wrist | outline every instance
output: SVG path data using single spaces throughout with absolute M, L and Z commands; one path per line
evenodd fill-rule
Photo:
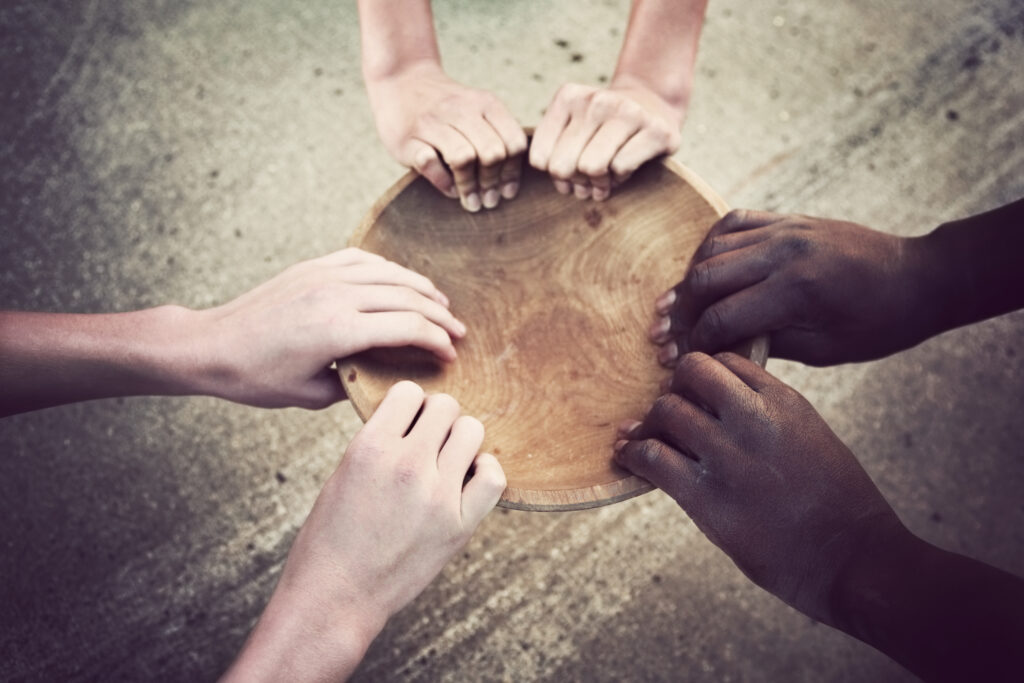
M 391 56 L 385 59 L 364 59 L 362 68 L 364 80 L 369 91 L 393 80 L 411 77 L 427 77 L 446 76 L 440 61 L 439 55 L 427 53 L 409 55 Z
M 167 305 L 149 311 L 159 321 L 153 328 L 153 346 L 156 350 L 151 365 L 154 373 L 164 385 L 164 390 L 156 393 L 171 395 L 217 395 L 214 390 L 215 384 L 211 379 L 215 366 L 215 345 L 206 322 L 206 311 L 199 311 L 175 305 Z
M 621 70 L 616 72 L 609 85 L 610 90 L 624 90 L 634 94 L 641 93 L 642 103 L 647 108 L 652 108 L 677 130 L 682 126 L 688 105 L 690 94 L 690 86 L 689 82 L 683 83 L 664 84 L 653 81 L 645 76 L 628 71 Z
M 906 289 L 911 292 L 911 301 L 907 311 L 907 321 L 914 321 L 911 326 L 915 331 L 916 343 L 963 324 L 963 302 L 969 299 L 968 284 L 964 278 L 965 272 L 963 263 L 957 261 L 957 246 L 951 242 L 947 225 L 941 225 L 924 236 L 904 238 L 904 255 L 907 277 Z
M 894 518 L 881 524 L 863 539 L 857 552 L 851 554 L 846 564 L 837 573 L 829 598 L 827 623 L 832 626 L 868 643 L 878 642 L 878 628 L 884 628 L 885 618 L 891 608 L 891 596 L 907 594 L 927 569 L 927 557 L 934 548 L 910 532 L 899 520 Z

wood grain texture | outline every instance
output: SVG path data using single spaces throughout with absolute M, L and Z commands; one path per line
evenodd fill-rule
M 680 280 L 704 234 L 727 208 L 723 201 L 691 172 L 673 161 L 645 165 L 614 197 L 600 204 L 557 194 L 547 176 L 526 168 L 519 197 L 495 210 L 469 214 L 413 173 L 405 175 L 376 203 L 349 242 L 427 275 L 450 297 L 452 311 L 469 326 L 469 335 L 457 345 L 459 360 L 445 367 L 416 350 L 374 351 L 351 357 L 338 364 L 342 381 L 358 414 L 365 420 L 395 381 L 412 378 L 430 392 L 448 392 L 460 401 L 466 414 L 477 416 L 487 428 L 484 448 L 498 456 L 509 480 L 500 505 L 523 510 L 571 510 L 615 503 L 651 490 L 651 484 L 615 466 L 612 456 L 617 424 L 628 418 L 641 418 L 659 393 L 659 383 L 670 373 L 656 362 L 656 347 L 646 339 L 656 296 Z M 761 339 L 736 350 L 764 364 L 767 353 L 767 340 Z

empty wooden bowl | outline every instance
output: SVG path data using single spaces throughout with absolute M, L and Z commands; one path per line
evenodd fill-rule
M 484 449 L 497 455 L 509 482 L 500 505 L 525 510 L 572 510 L 614 503 L 650 490 L 652 485 L 613 464 L 617 424 L 628 418 L 641 419 L 659 393 L 659 383 L 671 373 L 659 364 L 647 331 L 654 318 L 654 299 L 681 279 L 698 244 L 727 206 L 702 180 L 676 162 L 648 163 L 608 200 L 600 203 L 557 194 L 548 176 L 525 166 L 519 197 L 471 215 L 410 171 L 374 205 L 349 242 L 427 275 L 451 300 L 451 310 L 470 328 L 467 337 L 457 345 L 458 360 L 446 366 L 415 353 L 363 353 L 338 362 L 341 379 L 357 413 L 365 420 L 376 408 L 393 382 L 412 379 L 430 393 L 448 392 L 461 402 L 464 413 L 478 417 L 486 427 Z M 736 350 L 763 364 L 768 348 L 761 338 Z

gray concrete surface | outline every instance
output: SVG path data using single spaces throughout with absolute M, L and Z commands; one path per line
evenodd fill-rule
M 372 202 L 401 172 L 377 142 L 360 82 L 357 22 L 352 2 L 214 2 L 5 2 L 0 10 L 0 174 L 0 307 L 87 312 L 128 310 L 165 302 L 204 306 L 229 299 L 294 262 L 339 248 Z M 132 398 L 51 409 L 0 421 L 0 680 L 209 680 L 227 666 L 270 593 L 285 554 L 316 493 L 360 423 L 347 404 L 322 412 L 257 410 L 208 399 Z M 943 220 L 979 211 L 1024 195 L 1024 7 L 1020 2 L 712 0 L 699 58 L 699 78 L 679 157 L 735 205 L 844 217 L 900 234 L 921 234 Z M 356 675 L 357 680 L 501 680 L 900 681 L 910 677 L 882 654 L 801 616 L 751 585 L 663 494 L 654 493 L 609 508 L 565 515 L 496 511 L 439 579 L 385 629 Z M 882 362 L 820 370 L 772 360 L 768 368 L 805 393 L 856 453 L 911 529 L 932 541 L 1024 575 L 1024 316 L 1016 314 L 948 334 Z M 437 2 L 436 11 L 446 65 L 455 78 L 497 91 L 523 123 L 534 124 L 556 87 L 568 78 L 595 84 L 611 74 L 627 12 L 627 1 Z

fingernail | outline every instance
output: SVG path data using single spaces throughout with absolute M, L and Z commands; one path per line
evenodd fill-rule
M 594 188 L 592 196 L 595 201 L 603 201 L 608 198 L 609 194 L 609 190 L 602 188 Z
M 672 381 L 672 377 L 670 376 L 665 378 L 659 383 L 659 387 L 662 394 L 670 392 Z
M 629 442 L 626 440 L 618 440 L 614 443 L 613 448 L 616 453 L 620 452 L 625 446 Z
M 556 191 L 561 194 L 565 195 L 569 194 L 572 190 L 572 184 L 567 181 L 561 180 L 555 180 L 554 184 Z
M 462 199 L 462 205 L 464 209 L 474 213 L 480 210 L 481 206 L 480 196 L 475 192 L 468 195 Z
M 635 432 L 640 427 L 642 423 L 636 420 L 625 420 L 618 425 L 618 434 L 622 436 L 628 436 Z
M 674 342 L 669 342 L 660 349 L 658 353 L 658 360 L 664 365 L 669 365 L 673 363 L 678 359 L 679 355 L 677 344 Z
M 676 300 L 676 293 L 674 289 L 666 292 L 657 298 L 655 303 L 656 311 L 661 314 L 664 314 L 668 312 L 672 305 Z
M 667 317 L 661 317 L 653 323 L 649 331 L 651 340 L 657 343 L 660 343 L 668 340 L 670 328 L 671 328 L 671 320 Z
M 486 191 L 483 196 L 483 206 L 488 209 L 493 209 L 499 204 L 501 196 L 497 188 L 491 188 Z
M 511 199 L 515 198 L 519 190 L 519 182 L 507 182 L 502 188 L 501 192 L 502 196 L 506 199 Z
M 577 184 L 574 187 L 574 193 L 577 198 L 581 199 L 585 199 L 589 197 L 590 193 L 589 188 L 583 185 Z
M 437 291 L 437 295 L 439 298 L 441 303 L 446 307 L 450 307 L 450 300 L 443 292 Z
M 457 189 L 453 187 L 443 192 L 446 196 L 452 199 L 458 199 L 459 197 Z
M 468 329 L 466 325 L 460 320 L 456 319 L 455 321 L 455 327 L 457 332 L 459 336 L 465 336 Z

